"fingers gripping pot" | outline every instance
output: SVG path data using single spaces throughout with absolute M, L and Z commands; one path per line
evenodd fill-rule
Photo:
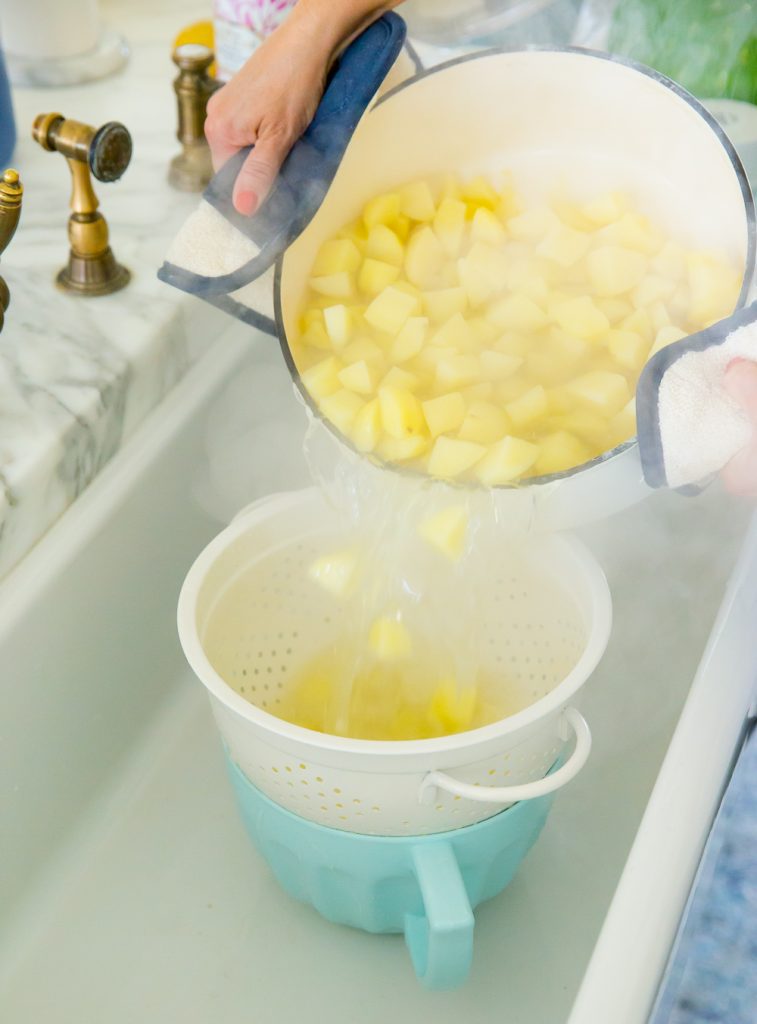
M 387 15 L 348 48 L 312 124 L 283 167 L 280 189 L 289 201 L 273 198 L 247 222 L 231 209 L 231 187 L 241 159 L 221 171 L 206 193 L 204 206 L 177 239 L 161 272 L 164 279 L 203 297 L 249 323 L 277 335 L 295 381 L 307 402 L 290 350 L 310 268 L 320 245 L 357 214 L 367 199 L 404 181 L 441 172 L 484 173 L 510 168 L 539 192 L 560 182 L 588 197 L 607 189 L 628 189 L 662 226 L 687 238 L 693 246 L 723 250 L 744 272 L 738 307 L 744 306 L 754 267 L 754 207 L 744 172 L 729 140 L 702 106 L 675 83 L 642 66 L 583 50 L 486 51 L 444 64 L 410 78 L 385 94 L 360 118 L 379 82 L 361 73 L 370 68 L 382 77 L 397 48 L 398 17 Z M 506 514 L 526 515 L 538 529 L 562 529 L 600 518 L 643 498 L 649 491 L 635 438 L 574 470 L 528 481 L 530 486 L 496 488 L 497 500 Z M 325 159 L 317 150 L 325 137 L 338 142 Z M 286 181 L 302 181 L 294 202 Z M 211 250 L 224 253 L 221 263 L 206 259 Z M 347 91 L 360 108 L 344 100 Z M 310 163 L 306 183 L 300 172 Z M 347 120 L 349 131 L 335 130 Z
M 434 739 L 411 741 L 360 740 L 310 731 L 276 717 L 276 710 L 301 669 L 330 642 L 338 641 L 347 599 L 328 598 L 307 573 L 312 562 L 339 542 L 340 524 L 320 492 L 312 489 L 262 500 L 251 507 L 216 538 L 197 559 L 182 588 L 177 617 L 181 643 L 192 668 L 206 688 L 230 757 L 252 784 L 274 802 L 301 817 L 335 829 L 382 836 L 421 835 L 455 829 L 487 819 L 512 803 L 548 795 L 574 777 L 589 755 L 590 732 L 573 703 L 603 653 L 610 631 L 611 607 L 607 583 L 595 560 L 576 540 L 554 536 L 493 553 L 481 603 L 489 610 L 481 624 L 480 665 L 490 678 L 518 686 L 526 698 L 522 711 L 482 728 Z M 223 603 L 223 615 L 213 615 L 231 586 L 241 599 Z M 546 778 L 560 756 L 566 763 Z

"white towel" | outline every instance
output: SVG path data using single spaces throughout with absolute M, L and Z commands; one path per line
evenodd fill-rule
M 703 483 L 722 468 L 750 442 L 753 430 L 750 420 L 723 387 L 724 372 L 734 359 L 743 358 L 757 361 L 757 302 L 749 307 L 701 332 L 665 348 L 652 358 L 645 368 L 637 389 L 638 436 L 645 479 L 653 487 L 683 488 Z

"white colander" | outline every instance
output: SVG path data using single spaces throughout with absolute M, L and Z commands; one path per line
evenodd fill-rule
M 590 747 L 589 728 L 571 703 L 595 667 L 606 646 L 611 624 L 611 602 L 606 580 L 594 558 L 576 540 L 562 536 L 539 537 L 516 546 L 503 544 L 491 553 L 490 570 L 482 581 L 481 668 L 490 676 L 504 678 L 531 702 L 521 711 L 491 725 L 442 738 L 410 741 L 359 740 L 313 732 L 275 717 L 276 708 L 299 669 L 338 635 L 345 609 L 310 580 L 307 567 L 339 540 L 339 523 L 319 491 L 312 489 L 265 499 L 248 508 L 203 551 L 187 575 L 179 600 L 178 621 L 180 640 L 191 667 L 208 690 L 214 714 L 230 754 L 250 781 L 272 800 L 303 817 L 334 828 L 375 835 L 417 835 L 455 829 L 489 817 L 511 803 L 552 792 L 574 777 L 586 761 Z M 222 595 L 244 578 L 244 599 L 228 608 L 209 641 L 208 624 Z M 573 733 L 576 741 L 562 768 L 546 776 Z

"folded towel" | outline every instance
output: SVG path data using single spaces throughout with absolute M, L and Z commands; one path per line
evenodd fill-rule
M 757 361 L 757 302 L 700 332 L 664 348 L 649 361 L 639 380 L 636 401 L 638 436 L 644 478 L 651 487 L 681 488 L 702 483 L 725 466 L 751 440 L 753 428 L 748 418 L 723 388 L 723 375 L 733 359 L 742 358 Z
M 207 187 L 196 211 L 190 216 L 175 239 L 158 274 L 161 280 L 202 298 L 257 327 L 275 334 L 272 305 L 273 264 L 285 249 L 302 232 L 322 203 L 354 130 L 398 56 L 406 36 L 404 20 L 389 12 L 368 27 L 351 43 L 335 65 L 313 120 L 287 156 L 269 196 L 253 217 L 237 213 L 232 202 L 233 183 L 251 147 L 241 150 L 222 167 Z

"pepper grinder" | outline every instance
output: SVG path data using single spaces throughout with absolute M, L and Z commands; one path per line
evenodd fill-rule
M 208 47 L 198 44 L 184 44 L 175 49 L 171 59 L 180 70 L 174 84 L 178 105 L 178 125 L 177 136 L 182 146 L 182 152 L 172 159 L 168 175 L 169 184 L 180 190 L 190 192 L 202 191 L 211 179 L 213 172 L 209 148 L 204 133 L 208 99 L 221 84 L 209 76 L 208 70 L 214 59 L 213 53 Z
M 124 287 L 130 279 L 130 272 L 117 262 L 108 243 L 108 227 L 104 217 L 98 210 L 99 203 L 92 186 L 91 175 L 103 183 L 118 180 L 129 165 L 132 152 L 132 141 L 128 130 L 120 123 L 110 121 L 98 129 L 64 117 L 59 113 L 39 114 L 34 122 L 32 135 L 45 150 L 59 152 L 66 157 L 72 176 L 71 212 L 68 225 L 70 248 L 68 264 L 58 273 L 56 281 L 64 289 L 83 296 L 105 295 Z

